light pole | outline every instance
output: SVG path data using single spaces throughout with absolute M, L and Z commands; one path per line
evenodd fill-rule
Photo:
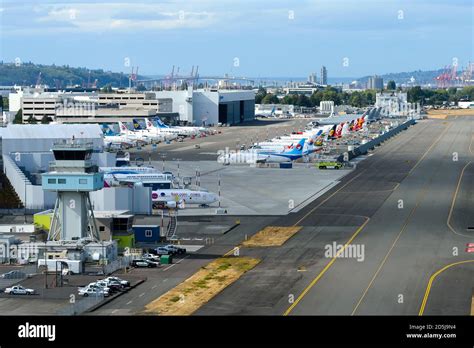
M 46 237 L 45 242 L 44 256 L 45 266 L 45 289 L 47 289 L 48 288 L 47 283 L 47 273 L 48 269 L 47 260 L 47 239 Z
M 25 177 L 24 184 L 24 196 L 25 200 L 24 205 L 24 219 L 25 225 L 27 222 L 26 212 L 27 206 L 27 184 L 26 179 Z
M 220 209 L 221 205 L 221 187 L 220 174 L 218 174 L 218 195 L 219 199 L 218 206 Z
M 162 163 L 162 172 L 166 171 L 165 170 L 165 161 L 166 155 L 164 154 L 161 155 Z

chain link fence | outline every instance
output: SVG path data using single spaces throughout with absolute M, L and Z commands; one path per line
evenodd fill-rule
M 62 315 L 69 316 L 82 314 L 90 309 L 104 300 L 104 295 L 99 293 L 98 294 L 92 295 L 78 299 L 77 300 L 77 296 L 73 295 L 70 299 L 69 304 L 63 307 L 56 312 L 57 315 Z
M 0 275 L 0 290 L 5 290 L 5 289 L 14 285 L 20 282 L 37 273 L 37 266 L 34 264 L 28 265 L 17 270 L 12 270 L 4 273 Z

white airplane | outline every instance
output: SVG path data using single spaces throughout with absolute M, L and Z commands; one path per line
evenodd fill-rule
M 205 191 L 197 191 L 185 189 L 163 189 L 161 190 L 157 190 L 152 192 L 152 201 L 155 206 L 163 206 L 169 208 L 184 208 L 184 204 L 197 204 L 201 206 L 208 206 L 213 203 L 218 201 L 219 199 L 217 194 Z
M 305 144 L 306 139 L 301 139 L 293 149 L 281 152 L 271 151 L 262 151 L 254 149 L 225 154 L 218 157 L 218 163 L 229 164 L 240 163 L 244 164 L 263 163 L 277 163 L 290 162 L 310 153 L 310 149 Z
M 137 184 L 147 187 L 152 187 L 153 189 L 160 188 L 171 188 L 172 186 L 173 175 L 165 173 L 137 173 L 139 174 L 131 173 L 121 173 L 118 171 L 114 171 L 116 172 L 104 173 L 104 187 L 109 187 L 132 184 L 132 185 Z
M 145 130 L 151 134 L 159 135 L 163 137 L 164 137 L 165 141 L 169 140 L 173 140 L 177 138 L 179 134 L 179 132 L 174 130 L 172 131 L 168 131 L 154 126 L 152 122 L 147 118 L 145 118 Z M 143 130 L 143 129 L 139 123 L 135 120 L 133 120 L 134 128 L 137 130 Z
M 160 130 L 165 131 L 171 130 L 174 131 L 178 131 L 178 134 L 181 135 L 188 136 L 197 135 L 201 132 L 206 132 L 207 130 L 203 127 L 197 127 L 181 126 L 171 127 L 165 124 L 158 118 L 156 118 L 156 125 Z
M 165 134 L 176 137 L 180 135 L 181 135 L 179 130 L 172 128 L 161 127 L 157 127 L 153 121 L 145 117 L 145 121 L 146 129 L 151 132 Z
M 261 111 L 255 114 L 256 117 L 276 117 L 275 110 L 276 112 L 276 108 L 274 105 L 272 109 L 270 110 L 272 111 Z
M 119 124 L 120 134 L 125 135 L 128 137 L 135 138 L 135 137 L 140 140 L 148 142 L 157 141 L 162 141 L 164 140 L 164 136 L 153 134 L 146 130 L 130 130 L 123 122 L 119 121 L 118 124 Z
M 104 146 L 108 146 L 112 144 L 116 144 L 130 146 L 134 146 L 136 145 L 136 141 L 131 139 L 124 135 L 121 135 L 117 134 L 107 127 L 102 129 L 104 134 Z
M 99 167 L 99 172 L 114 174 L 131 174 L 150 173 L 159 173 L 161 172 L 152 167 L 142 166 L 141 167 L 135 166 L 125 166 L 121 167 Z

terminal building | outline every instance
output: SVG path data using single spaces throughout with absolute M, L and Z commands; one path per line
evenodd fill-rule
M 10 111 L 16 113 L 19 109 L 23 109 L 23 123 L 33 120 L 39 122 L 45 117 L 59 123 L 98 123 L 129 122 L 134 119 L 159 117 L 170 124 L 196 125 L 196 126 L 221 124 L 236 124 L 255 119 L 255 92 L 250 90 L 195 89 L 191 87 L 186 90 L 137 93 L 98 93 L 94 91 L 70 92 L 60 91 L 50 92 L 39 89 L 19 88 L 9 94 Z

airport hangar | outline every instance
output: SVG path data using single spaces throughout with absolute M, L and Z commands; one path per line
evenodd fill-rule
M 190 86 L 187 90 L 179 91 L 162 91 L 154 92 L 157 99 L 172 99 L 172 111 L 179 113 L 179 121 L 199 126 L 203 125 L 230 124 L 237 124 L 255 119 L 255 92 L 252 90 L 233 90 L 211 89 L 200 89 L 194 90 Z

